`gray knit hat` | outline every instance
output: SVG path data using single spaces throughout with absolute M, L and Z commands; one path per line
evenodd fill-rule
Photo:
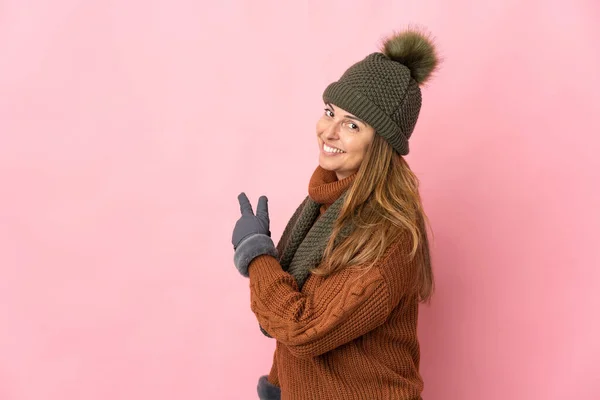
M 384 41 L 381 52 L 375 52 L 348 68 L 338 81 L 331 83 L 323 92 L 323 100 L 346 110 L 370 125 L 402 156 L 409 153 L 409 139 L 415 127 L 421 107 L 421 94 L 420 85 L 427 81 L 438 64 L 438 58 L 432 41 L 422 33 L 414 30 L 408 30 L 393 35 Z

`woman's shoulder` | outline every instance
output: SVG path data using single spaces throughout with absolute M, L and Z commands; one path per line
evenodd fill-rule
M 388 247 L 383 255 L 377 263 L 377 267 L 386 280 L 396 290 L 405 292 L 414 286 L 418 266 L 417 263 L 417 258 L 414 254 L 413 249 L 413 241 L 410 232 L 402 231 Z
M 383 249 L 377 259 L 376 265 L 383 267 L 390 263 L 406 263 L 412 251 L 413 238 L 411 234 L 408 230 L 399 228 L 396 231 L 383 234 L 373 234 L 369 240 L 375 240 L 384 241 L 387 243 L 381 244 Z
M 411 255 L 411 239 L 409 233 L 402 233 L 391 242 L 381 256 L 372 263 L 357 265 L 349 268 L 345 268 L 335 274 L 341 277 L 350 278 L 358 276 L 369 279 L 375 279 L 380 276 L 386 281 L 402 279 L 406 276 L 411 274 L 414 269 L 414 259 Z

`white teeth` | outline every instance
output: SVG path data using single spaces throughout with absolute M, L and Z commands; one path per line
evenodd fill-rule
M 335 148 L 330 147 L 325 144 L 324 145 L 324 150 L 329 153 L 344 153 L 343 151 Z

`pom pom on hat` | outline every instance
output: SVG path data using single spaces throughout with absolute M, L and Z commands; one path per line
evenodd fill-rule
M 433 41 L 423 33 L 414 29 L 410 29 L 397 33 L 395 33 L 384 40 L 381 51 L 383 53 L 392 60 L 400 63 L 408 68 L 411 72 L 412 78 L 420 85 L 426 82 L 431 76 L 438 66 L 439 60 Z

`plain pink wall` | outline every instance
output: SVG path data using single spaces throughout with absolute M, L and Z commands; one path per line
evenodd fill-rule
M 84 2 L 72 0 L 3 1 L 0 8 L 0 400 L 209 399 L 255 399 L 256 378 L 269 371 L 274 343 L 261 334 L 249 306 L 248 282 L 237 273 L 232 263 L 231 232 L 239 213 L 236 194 L 245 190 L 254 205 L 260 194 L 269 195 L 273 236 L 277 238 L 301 198 L 318 158 L 313 126 L 322 111 L 321 90 L 351 64 L 375 49 L 383 35 L 411 24 L 424 25 L 434 34 L 445 61 L 442 70 L 424 91 L 424 105 L 408 160 L 421 178 L 425 204 L 433 225 L 437 296 L 421 313 L 422 369 L 426 400 L 599 399 L 600 320 L 600 256 L 597 236 L 600 228 L 600 78 L 600 7 L 597 1 L 370 1 L 193 1 L 173 0 Z

